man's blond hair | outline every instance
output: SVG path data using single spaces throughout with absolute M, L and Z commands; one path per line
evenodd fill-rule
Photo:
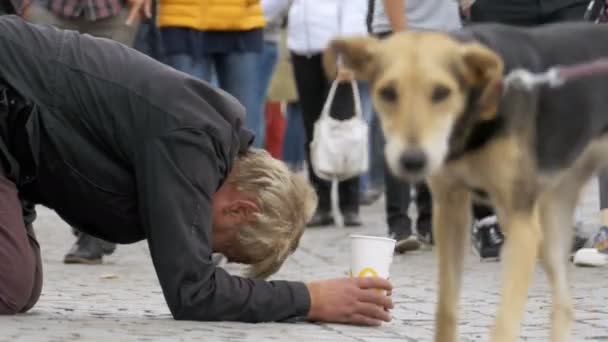
M 264 279 L 277 272 L 287 257 L 295 251 L 303 234 L 306 224 L 311 218 L 317 206 L 317 197 L 313 188 L 305 178 L 290 171 L 284 163 L 274 158 L 266 151 L 252 148 L 244 155 L 239 158 L 235 166 L 235 174 L 229 181 L 236 185 L 237 189 L 251 195 L 255 199 L 260 210 L 256 213 L 253 222 L 241 228 L 238 237 L 238 246 L 239 254 L 251 265 L 249 269 L 249 276 Z

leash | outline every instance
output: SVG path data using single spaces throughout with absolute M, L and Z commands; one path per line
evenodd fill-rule
M 551 88 L 555 88 L 560 86 L 570 80 L 581 78 L 587 76 L 599 74 L 608 74 L 608 58 L 601 58 L 593 61 L 581 63 L 568 66 L 555 66 L 542 73 L 534 73 L 524 69 L 516 69 L 506 75 L 501 84 L 504 93 L 510 87 L 514 87 L 528 91 L 531 91 L 540 86 L 547 86 Z

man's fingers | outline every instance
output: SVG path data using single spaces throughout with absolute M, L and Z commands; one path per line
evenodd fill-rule
M 142 7 L 142 2 L 140 1 L 134 1 L 131 6 L 130 8 L 128 17 L 125 23 L 128 26 L 132 26 L 139 17 L 139 13 Z
M 359 288 L 364 289 L 380 289 L 388 291 L 392 291 L 392 284 L 388 280 L 378 277 L 363 277 L 361 278 L 355 278 L 356 284 Z
M 390 322 L 391 318 L 391 314 L 389 312 L 385 311 L 383 307 L 370 303 L 360 302 L 355 309 L 356 313 L 376 320 L 382 320 L 380 321 Z
M 353 314 L 348 321 L 348 323 L 359 325 L 372 326 L 379 326 L 383 323 L 382 322 L 381 320 L 374 319 L 363 315 L 357 314 Z
M 392 309 L 393 305 L 391 297 L 387 296 L 383 292 L 373 289 L 368 289 L 366 290 L 361 290 L 358 299 L 363 302 L 374 304 L 380 306 L 384 308 Z

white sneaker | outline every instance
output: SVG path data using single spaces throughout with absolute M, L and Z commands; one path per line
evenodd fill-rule
M 584 248 L 579 250 L 575 253 L 573 261 L 575 265 L 579 266 L 588 267 L 598 267 L 608 265 L 608 254 L 600 252 L 595 248 Z
M 580 266 L 596 267 L 608 265 L 608 226 L 601 226 L 593 240 L 593 248 L 585 248 L 578 250 L 574 256 L 573 261 L 575 265 Z

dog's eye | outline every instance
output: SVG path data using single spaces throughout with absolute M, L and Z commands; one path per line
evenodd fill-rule
M 431 97 L 432 102 L 437 103 L 442 101 L 449 97 L 451 90 L 447 86 L 441 85 L 437 85 L 433 90 L 432 97 L 432 99 Z
M 379 90 L 379 94 L 382 99 L 388 102 L 394 102 L 396 101 L 398 96 L 395 87 L 392 85 L 388 85 L 383 87 Z

